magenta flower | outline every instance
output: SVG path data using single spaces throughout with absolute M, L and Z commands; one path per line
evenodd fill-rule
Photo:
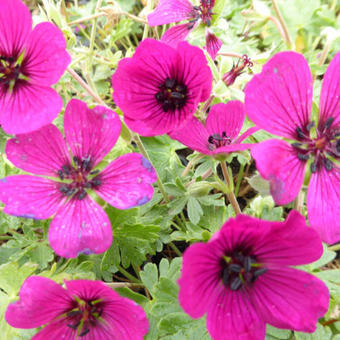
M 315 332 L 317 320 L 327 312 L 329 301 L 329 291 L 323 282 L 307 272 L 289 267 L 309 263 L 318 259 L 322 254 L 323 250 L 321 241 L 317 233 L 312 229 L 307 227 L 304 218 L 296 211 L 292 211 L 284 222 L 265 221 L 244 215 L 229 219 L 208 243 L 198 243 L 191 246 L 184 253 L 181 277 L 178 282 L 180 287 L 179 300 L 182 307 L 191 317 L 198 318 L 207 313 L 207 329 L 214 340 L 225 340 L 227 335 L 228 340 L 264 340 L 266 322 L 276 327 L 308 332 Z
M 340 169 L 339 165 L 340 157 L 340 106 L 339 102 L 340 90 L 340 52 L 335 56 L 324 76 L 321 93 L 318 123 L 314 124 L 311 115 L 313 85 L 312 76 L 305 58 L 300 54 L 292 52 L 282 52 L 277 54 L 266 63 L 261 73 L 255 76 L 248 84 L 245 90 L 245 99 L 246 111 L 249 117 L 257 126 L 274 134 L 296 141 L 291 144 L 285 141 L 272 139 L 259 144 L 252 149 L 252 155 L 256 161 L 257 168 L 263 177 L 270 181 L 271 191 L 276 204 L 286 204 L 292 201 L 298 194 L 304 181 L 306 166 L 310 167 L 311 174 L 307 197 L 308 218 L 311 226 L 318 231 L 323 241 L 333 243 L 340 240 Z
M 31 132 L 51 122 L 59 113 L 63 105 L 61 97 L 50 86 L 56 83 L 64 72 L 71 59 L 66 50 L 66 44 L 62 32 L 54 25 L 47 22 L 39 24 L 32 30 L 32 19 L 28 8 L 19 0 L 0 0 L 0 124 L 6 133 L 13 134 Z
M 70 101 L 66 108 L 64 122 L 64 127 L 67 144 L 59 130 L 53 125 L 48 125 L 35 132 L 20 135 L 8 141 L 6 148 L 7 157 L 16 166 L 28 172 L 51 177 L 59 177 L 56 181 L 38 176 L 24 175 L 9 176 L 0 180 L 0 199 L 5 205 L 4 212 L 12 215 L 37 219 L 46 219 L 55 214 L 50 226 L 48 235 L 51 246 L 58 255 L 70 258 L 82 253 L 88 254 L 105 252 L 112 244 L 112 229 L 109 219 L 101 206 L 94 201 L 89 194 L 92 191 L 117 209 L 126 209 L 143 204 L 150 200 L 153 194 L 152 184 L 156 179 L 156 174 L 150 163 L 142 155 L 135 153 L 125 154 L 109 164 L 102 172 L 94 168 L 112 148 L 120 135 L 121 125 L 118 114 L 104 107 L 98 106 L 91 110 L 83 102 L 74 99 Z M 73 155 L 70 159 L 68 147 Z
M 132 340 L 142 340 L 144 335 L 148 332 L 148 322 L 144 310 L 134 302 L 127 298 L 121 297 L 113 290 L 100 281 L 78 280 L 65 281 L 66 289 L 46 277 L 33 276 L 26 279 L 21 288 L 19 294 L 20 300 L 9 305 L 4 318 L 12 327 L 27 329 L 47 325 L 35 335 L 31 340 L 55 340 L 59 339 L 70 340 L 82 339 L 87 340 L 103 340 L 107 339 Z
M 230 101 L 226 104 L 221 103 L 212 106 L 208 115 L 205 126 L 197 118 L 192 117 L 184 127 L 177 131 L 170 133 L 171 138 L 175 139 L 192 149 L 207 155 L 215 155 L 248 149 L 254 145 L 252 144 L 242 144 L 240 143 L 251 134 L 258 130 L 258 128 L 250 128 L 243 134 L 239 136 L 245 117 L 244 105 L 239 101 Z
M 211 92 L 212 80 L 212 75 L 203 52 L 197 47 L 192 46 L 185 42 L 180 43 L 176 49 L 153 39 L 145 39 L 139 46 L 132 58 L 126 58 L 120 61 L 117 69 L 113 76 L 114 100 L 124 113 L 124 120 L 130 129 L 144 136 L 152 136 L 164 134 L 179 128 L 194 114 L 199 103 L 207 100 Z
M 214 14 L 213 12 L 213 8 L 215 4 L 215 0 L 200 0 L 200 6 L 194 6 L 189 0 L 160 0 L 156 8 L 152 13 L 148 15 L 148 25 L 153 26 L 162 25 L 181 21 L 185 20 L 189 20 L 189 22 L 171 27 L 171 28 L 164 33 L 161 40 L 166 43 L 176 48 L 177 43 L 186 39 L 189 34 L 201 23 L 205 24 L 206 26 L 210 26 Z M 212 33 L 208 30 L 206 30 L 206 48 L 212 59 L 215 59 L 218 52 L 222 45 L 222 41 L 219 39 Z

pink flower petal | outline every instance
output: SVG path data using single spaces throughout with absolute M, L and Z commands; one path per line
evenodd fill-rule
M 69 153 L 63 137 L 61 133 L 54 125 L 50 124 L 37 131 L 30 133 L 18 135 L 14 138 L 9 140 L 6 145 L 6 154 L 8 159 L 16 166 L 28 172 L 44 175 L 54 176 L 58 176 L 58 170 L 62 168 L 63 165 L 70 163 Z
M 56 118 L 62 108 L 63 104 L 62 100 L 58 93 L 53 89 L 36 85 L 25 83 L 27 84 L 20 84 L 18 88 L 15 88 L 12 94 L 0 96 L 0 122 L 4 131 L 10 134 L 20 134 L 34 131 L 52 122 L 53 119 Z
M 279 268 L 272 268 L 258 278 L 253 287 L 250 297 L 253 304 L 257 306 L 259 312 L 264 321 L 276 327 L 306 332 L 315 332 L 317 321 L 327 312 L 329 303 L 329 293 L 327 288 L 321 280 L 306 272 L 292 268 L 281 267 Z
M 214 300 L 208 312 L 207 319 L 207 329 L 214 340 L 226 340 L 226 335 L 228 335 L 228 340 L 263 340 L 265 337 L 265 325 L 264 321 L 260 319 L 258 315 L 257 306 L 252 304 L 248 299 L 247 295 L 247 291 L 228 291 L 225 289 L 220 291 L 218 296 Z
M 102 208 L 88 196 L 81 200 L 71 199 L 58 210 L 50 225 L 48 237 L 50 244 L 54 251 L 60 256 L 68 258 L 73 258 L 82 253 L 87 255 L 93 253 L 99 254 L 104 252 L 112 245 L 112 230 L 110 222 L 106 214 Z
M 72 154 L 80 159 L 90 157 L 91 161 L 91 167 L 93 167 L 100 162 L 105 155 L 112 149 L 120 135 L 121 127 L 121 123 L 119 117 L 115 112 L 101 106 L 98 106 L 93 109 L 89 109 L 85 103 L 76 99 L 72 99 L 68 104 L 66 108 L 64 120 L 65 136 L 72 153 Z
M 239 135 L 245 118 L 245 114 L 244 105 L 240 101 L 234 100 L 235 101 L 230 101 L 226 104 L 222 103 L 216 104 L 212 106 L 208 115 L 206 123 L 206 127 L 209 135 L 218 134 L 222 137 L 223 131 L 232 140 Z
M 188 248 L 184 253 L 181 278 L 177 281 L 180 287 L 179 296 L 179 302 L 183 309 L 193 318 L 198 318 L 207 312 L 221 291 L 225 291 L 225 288 L 222 284 L 219 273 L 221 270 L 217 264 L 222 256 L 210 243 L 206 244 L 202 243 L 196 243 Z
M 7 57 L 18 57 L 24 49 L 26 41 L 32 29 L 32 20 L 30 12 L 26 6 L 19 0 L 0 0 L 0 38 L 1 54 Z
M 248 129 L 237 138 L 236 138 L 235 142 L 238 143 L 240 143 L 251 135 L 255 133 L 259 130 L 261 130 L 257 127 L 255 126 L 253 127 L 252 127 Z
M 121 297 L 113 290 L 100 281 L 80 280 L 75 280 L 73 281 L 65 281 L 68 290 L 72 296 L 76 296 L 82 299 L 89 300 L 102 300 L 103 312 L 101 316 L 105 323 L 103 323 L 101 327 L 94 326 L 90 331 L 94 337 L 88 339 L 106 339 L 106 337 L 101 337 L 98 335 L 106 334 L 107 331 L 111 337 L 114 336 L 114 339 L 129 340 L 142 340 L 144 335 L 148 332 L 148 321 L 145 312 L 141 307 L 131 300 Z
M 328 244 L 332 244 L 340 240 L 340 169 L 338 168 L 328 171 L 322 166 L 319 171 L 311 176 L 307 197 L 307 203 L 308 217 L 310 224 L 319 234 L 322 240 Z
M 66 50 L 66 41 L 61 31 L 54 25 L 46 22 L 45 22 L 39 24 L 35 27 L 28 40 L 22 67 L 29 78 L 29 82 L 42 86 L 49 86 L 57 82 L 64 72 L 71 60 L 70 56 Z
M 35 335 L 33 336 L 31 340 L 47 340 L 45 339 L 54 340 L 60 340 L 58 339 L 67 340 L 74 340 L 76 339 L 77 331 L 67 326 L 67 323 L 64 318 L 60 319 L 57 319 L 51 323 L 46 326 Z M 80 339 L 85 340 L 91 340 L 94 338 L 89 338 L 94 334 L 87 334 Z
M 301 265 L 313 262 L 319 259 L 323 253 L 323 249 L 321 241 L 316 231 L 308 227 L 307 227 L 305 219 L 301 214 L 294 210 L 292 210 L 284 222 L 267 222 L 263 221 L 262 223 L 267 223 L 271 236 L 272 237 L 260 240 L 259 241 L 254 252 L 259 262 L 280 265 L 294 266 Z
M 52 280 L 44 277 L 32 276 L 27 278 L 21 287 L 19 294 L 20 300 L 9 305 L 6 311 L 5 318 L 8 323 L 13 327 L 18 328 L 33 328 L 41 326 L 52 320 L 62 314 L 72 309 L 72 299 L 66 290 Z
M 192 18 L 193 5 L 187 0 L 160 0 L 156 8 L 152 13 L 148 15 L 148 24 L 151 26 L 161 25 L 180 21 Z
M 192 99 L 190 95 L 187 101 L 194 101 L 194 98 L 199 98 L 197 102 L 202 102 L 207 100 L 211 94 L 212 84 L 212 74 L 210 69 L 207 65 L 207 60 L 204 54 L 200 48 L 196 46 L 192 46 L 186 42 L 180 42 L 177 49 L 180 56 L 181 57 L 178 61 L 178 65 L 180 65 L 179 71 L 182 75 L 188 85 L 189 91 L 190 91 L 189 95 L 192 94 Z M 196 107 L 195 110 L 191 112 L 192 114 L 196 111 Z M 202 95 L 198 96 L 199 91 Z
M 248 144 L 244 143 L 246 144 L 232 144 L 220 147 L 212 151 L 211 152 L 212 155 L 224 154 L 228 154 L 234 152 L 240 151 L 247 150 L 251 149 L 254 145 L 255 144 Z
M 312 77 L 306 59 L 300 54 L 293 52 L 279 52 L 265 64 L 261 73 L 254 76 L 252 80 L 248 83 L 245 89 L 245 104 L 248 117 L 259 127 L 276 135 L 296 139 L 297 135 L 296 128 L 304 129 L 309 122 L 310 118 L 312 101 Z
M 185 126 L 178 130 L 175 130 L 170 133 L 170 137 L 177 140 L 191 149 L 198 151 L 205 154 L 209 154 L 210 152 L 208 147 L 209 143 L 208 141 L 209 137 L 209 134 L 206 128 L 196 117 L 192 117 L 186 124 Z
M 34 176 L 24 175 L 8 176 L 0 180 L 0 199 L 5 205 L 4 213 L 20 217 L 39 219 L 46 219 L 53 215 L 65 198 L 57 188 L 57 183 L 50 180 Z
M 176 47 L 179 42 L 185 40 L 186 38 L 195 27 L 196 26 L 189 22 L 184 24 L 176 25 L 167 30 L 163 35 L 161 39 L 161 41 L 171 46 Z
M 287 204 L 294 200 L 300 190 L 304 180 L 305 162 L 298 159 L 297 153 L 293 146 L 284 141 L 271 139 L 256 145 L 251 149 L 251 156 L 255 159 L 257 168 L 263 178 L 270 181 L 270 191 L 276 203 L 282 205 Z
M 131 153 L 121 156 L 107 166 L 100 174 L 100 178 L 101 184 L 96 191 L 98 195 L 113 206 L 119 209 L 127 209 L 144 204 L 152 198 L 154 190 L 151 184 L 157 180 L 156 173 L 149 161 L 140 154 L 136 153 Z
M 214 61 L 216 57 L 217 56 L 218 52 L 222 46 L 222 41 L 218 38 L 208 29 L 206 29 L 206 49 L 209 54 Z
M 339 99 L 340 95 L 340 52 L 338 52 L 333 59 L 328 67 L 323 79 L 321 94 L 320 99 L 320 108 L 319 125 L 323 126 L 327 120 L 332 117 L 334 118 L 333 126 L 337 125 L 338 127 L 340 124 L 340 103 Z

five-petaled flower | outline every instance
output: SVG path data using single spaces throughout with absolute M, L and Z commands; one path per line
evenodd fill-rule
M 199 103 L 207 100 L 211 92 L 212 80 L 212 74 L 202 50 L 185 42 L 178 43 L 177 48 L 173 48 L 164 43 L 151 39 L 145 39 L 138 47 L 133 57 L 121 60 L 116 71 L 113 76 L 114 100 L 124 113 L 124 120 L 130 129 L 144 136 L 153 136 L 168 133 L 181 127 L 195 112 Z
M 307 197 L 307 208 L 310 225 L 318 231 L 323 241 L 333 243 L 340 240 L 340 111 L 340 52 L 336 55 L 330 64 L 323 80 L 320 101 L 319 115 L 317 125 L 312 119 L 312 101 L 313 85 L 312 76 L 306 60 L 302 55 L 294 52 L 282 52 L 277 54 L 265 64 L 261 73 L 253 78 L 245 88 L 245 99 L 246 111 L 249 117 L 257 126 L 277 135 L 293 140 L 292 144 L 282 140 L 271 139 L 254 146 L 252 153 L 259 171 L 264 178 L 270 181 L 273 198 L 277 204 L 287 204 L 296 198 L 304 182 L 305 172 L 308 165 L 311 173 Z
M 132 340 L 142 340 L 144 335 L 148 332 L 148 322 L 144 310 L 132 300 L 120 296 L 113 290 L 100 281 L 82 280 L 75 280 L 65 281 L 66 290 L 50 279 L 43 277 L 33 276 L 26 279 L 21 288 L 19 294 L 20 300 L 9 305 L 5 315 L 5 319 L 12 327 L 28 329 L 47 325 L 35 335 L 31 340 L 55 340 L 59 339 L 70 340 L 82 339 L 87 340 L 103 340 L 107 339 Z
M 268 323 L 276 327 L 308 332 L 315 332 L 317 320 L 327 312 L 329 301 L 329 291 L 323 282 L 307 272 L 289 267 L 314 262 L 322 255 L 323 249 L 321 241 L 315 230 L 307 227 L 304 218 L 297 211 L 292 211 L 284 222 L 265 221 L 245 215 L 240 215 L 227 221 L 208 243 L 198 243 L 191 246 L 184 253 L 181 277 L 178 282 L 180 287 L 179 300 L 182 307 L 192 318 L 198 318 L 207 312 L 207 329 L 214 340 L 238 340 L 265 340 L 265 324 Z
M 215 0 L 200 0 L 200 6 L 194 6 L 189 0 L 160 0 L 156 8 L 152 13 L 148 15 L 148 24 L 151 26 L 162 25 L 185 20 L 190 20 L 187 23 L 176 25 L 166 31 L 162 37 L 162 41 L 175 47 L 179 41 L 185 40 L 188 35 L 201 23 L 206 24 L 206 48 L 212 59 L 215 59 L 218 52 L 222 45 L 222 41 L 215 36 L 208 28 L 211 24 L 212 18 L 214 14 L 213 12 L 213 8 L 215 4 Z
M 66 257 L 75 257 L 80 253 L 101 253 L 107 250 L 112 242 L 112 228 L 108 217 L 100 205 L 90 197 L 89 192 L 94 192 L 117 209 L 126 209 L 149 202 L 153 194 L 152 184 L 156 179 L 156 173 L 148 160 L 138 153 L 126 154 L 118 158 L 101 171 L 94 168 L 112 148 L 120 135 L 121 123 L 116 113 L 104 107 L 98 106 L 91 110 L 83 102 L 73 99 L 67 104 L 64 120 L 66 143 L 60 131 L 52 123 L 32 133 L 18 135 L 7 142 L 6 151 L 8 159 L 18 167 L 28 172 L 57 178 L 54 180 L 38 176 L 24 175 L 17 175 L 6 177 L 0 180 L 0 199 L 5 205 L 4 212 L 12 215 L 37 219 L 46 219 L 55 214 L 50 226 L 48 235 L 51 246 L 58 255 Z M 73 157 L 70 157 L 68 146 Z
M 229 153 L 249 149 L 255 144 L 242 144 L 241 142 L 259 129 L 255 127 L 249 129 L 243 134 L 239 136 L 245 117 L 244 105 L 240 101 L 234 100 L 236 101 L 230 101 L 226 104 L 221 103 L 211 106 L 205 125 L 193 116 L 184 127 L 177 131 L 170 133 L 170 137 L 177 140 L 192 149 L 207 155 L 216 155 Z
M 56 83 L 64 72 L 71 59 L 66 50 L 66 44 L 62 32 L 53 24 L 46 22 L 38 24 L 32 32 L 32 19 L 28 8 L 19 0 L 0 0 L 0 124 L 7 133 L 14 134 L 30 132 L 50 123 L 59 113 L 63 105 L 62 100 L 58 93 L 49 86 Z

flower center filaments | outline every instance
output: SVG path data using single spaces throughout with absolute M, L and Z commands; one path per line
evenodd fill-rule
M 187 88 L 186 85 L 178 83 L 175 79 L 166 78 L 165 82 L 158 87 L 159 89 L 155 96 L 158 103 L 160 103 L 164 111 L 164 112 L 173 111 L 177 109 L 181 109 L 185 105 L 186 101 Z
M 265 273 L 267 269 L 256 262 L 256 258 L 253 256 L 244 255 L 243 253 L 238 251 L 234 253 L 230 256 L 224 256 L 222 260 L 222 264 L 221 277 L 223 284 L 228 288 L 235 291 L 241 288 L 251 284 L 255 282 L 259 276 Z
M 73 197 L 76 199 L 81 200 L 85 198 L 87 194 L 86 189 L 91 189 L 99 187 L 101 184 L 100 175 L 97 175 L 100 170 L 91 171 L 92 167 L 91 160 L 90 156 L 88 157 L 83 157 L 81 160 L 77 157 L 73 157 L 75 167 L 69 164 L 61 166 L 63 167 L 57 171 L 58 175 L 61 180 L 68 180 L 68 183 L 60 183 L 59 187 L 59 191 L 65 196 L 69 197 Z
M 99 321 L 103 311 L 103 305 L 101 300 L 91 301 L 87 301 L 76 299 L 76 307 L 66 314 L 67 326 L 77 331 L 79 337 L 82 337 L 89 333 L 91 329 L 91 327 L 95 327 L 98 322 Z
M 8 57 L 0 56 L 0 85 L 4 86 L 7 93 L 8 88 L 9 89 L 13 89 L 14 86 L 18 79 L 20 75 L 20 65 L 18 64 L 16 59 L 12 57 Z
M 223 131 L 222 133 L 222 137 L 221 135 L 217 133 L 217 134 L 210 135 L 208 139 L 208 149 L 212 151 L 220 147 L 222 147 L 231 144 L 232 140 L 227 136 L 225 131 Z
M 292 144 L 296 151 L 298 158 L 302 161 L 307 161 L 313 157 L 310 167 L 312 173 L 317 173 L 323 166 L 328 172 L 334 168 L 333 160 L 340 161 L 340 129 L 331 127 L 334 121 L 334 117 L 330 117 L 322 126 L 316 129 L 316 138 L 310 137 L 310 131 L 314 126 L 314 122 L 310 122 L 307 126 L 302 128 L 298 127 L 296 128 L 296 132 L 298 143 L 294 143 Z
M 201 0 L 200 2 L 200 6 L 194 6 L 193 9 L 192 17 L 193 17 L 190 21 L 191 25 L 187 28 L 190 29 L 194 26 L 195 22 L 201 19 L 203 23 L 204 23 L 209 26 L 211 25 L 212 17 L 214 14 L 212 11 L 213 6 L 215 1 L 209 0 Z

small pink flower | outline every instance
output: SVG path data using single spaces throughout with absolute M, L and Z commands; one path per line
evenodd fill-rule
M 188 35 L 201 23 L 202 23 L 210 27 L 213 15 L 213 8 L 215 4 L 215 0 L 200 0 L 200 6 L 194 6 L 189 0 L 160 0 L 156 8 L 152 13 L 148 15 L 148 24 L 151 26 L 162 25 L 185 20 L 190 20 L 187 23 L 173 26 L 162 35 L 162 41 L 174 47 L 181 41 L 185 40 Z M 208 30 L 206 34 L 206 48 L 212 59 L 215 59 L 218 51 L 222 45 L 222 41 L 218 39 L 215 35 Z
M 250 149 L 254 144 L 242 144 L 240 143 L 250 135 L 258 130 L 258 128 L 250 128 L 243 134 L 239 136 L 245 117 L 244 105 L 239 101 L 230 101 L 226 104 L 221 103 L 212 106 L 208 115 L 205 126 L 197 118 L 193 117 L 182 129 L 170 133 L 171 138 L 175 139 L 192 149 L 207 155 L 215 155 L 248 149 Z
M 56 83 L 64 72 L 71 59 L 66 50 L 66 44 L 62 32 L 53 24 L 46 22 L 38 24 L 32 32 L 32 19 L 28 8 L 19 0 L 0 0 L 0 123 L 5 132 L 12 134 L 31 132 L 51 122 L 59 113 L 63 105 L 61 97 L 51 86 Z
M 230 340 L 264 340 L 266 322 L 276 327 L 306 332 L 315 332 L 317 320 L 328 311 L 329 293 L 324 283 L 309 273 L 291 267 L 316 261 L 322 254 L 323 250 L 320 238 L 314 230 L 306 226 L 304 218 L 297 211 L 292 211 L 285 222 L 265 221 L 244 215 L 229 219 L 208 243 L 198 243 L 191 246 L 184 253 L 181 277 L 178 282 L 180 287 L 179 300 L 182 307 L 192 318 L 200 318 L 207 312 L 207 329 L 214 340 Z
M 311 114 L 313 90 L 313 82 L 311 72 L 303 55 L 293 52 L 282 52 L 277 54 L 265 64 L 261 73 L 253 77 L 245 89 L 245 99 L 246 111 L 249 117 L 257 126 L 274 134 L 296 141 L 292 144 L 282 140 L 271 139 L 252 147 L 252 155 L 256 161 L 257 168 L 263 177 L 269 181 L 272 195 L 277 204 L 286 204 L 295 199 L 303 185 L 307 164 L 310 168 L 311 173 L 307 197 L 307 208 L 310 225 L 318 231 L 323 241 L 333 243 L 340 240 L 340 142 L 339 138 L 340 134 L 340 52 L 335 56 L 329 66 L 323 80 L 321 92 L 319 116 L 317 125 L 312 120 Z
M 195 112 L 199 103 L 208 99 L 211 91 L 212 81 L 212 75 L 203 52 L 197 47 L 192 46 L 185 42 L 181 42 L 176 49 L 153 39 L 145 39 L 139 46 L 132 58 L 126 58 L 120 61 L 117 69 L 113 76 L 114 100 L 124 113 L 124 120 L 130 129 L 144 136 L 153 136 L 168 133 L 181 127 Z
M 66 289 L 46 277 L 33 276 L 26 279 L 21 288 L 19 294 L 20 300 L 9 305 L 6 311 L 5 320 L 13 327 L 27 329 L 47 325 L 35 335 L 31 340 L 57 340 L 61 339 L 68 340 L 82 339 L 87 340 L 103 340 L 107 339 L 132 340 L 142 340 L 144 335 L 148 332 L 149 325 L 144 310 L 134 302 L 127 298 L 121 297 L 113 290 L 100 281 L 78 280 L 65 281 Z
M 64 127 L 67 144 L 59 130 L 53 125 L 48 125 L 35 132 L 20 135 L 8 141 L 6 148 L 7 157 L 13 164 L 27 172 L 52 177 L 58 177 L 58 181 L 36 176 L 26 175 L 9 176 L 0 180 L 0 199 L 5 205 L 4 212 L 16 216 L 39 219 L 46 219 L 55 214 L 49 229 L 49 241 L 51 246 L 58 255 L 70 258 L 82 253 L 88 254 L 105 252 L 112 244 L 112 229 L 109 219 L 101 206 L 92 199 L 88 193 L 92 191 L 117 209 L 126 209 L 149 202 L 153 194 L 152 184 L 156 179 L 156 174 L 150 163 L 141 155 L 137 153 L 126 154 L 116 159 L 100 172 L 95 168 L 103 158 L 112 148 L 120 135 L 121 123 L 116 113 L 104 107 L 98 106 L 91 110 L 81 101 L 74 99 L 68 103 L 65 113 Z M 74 157 L 70 159 L 69 150 Z

